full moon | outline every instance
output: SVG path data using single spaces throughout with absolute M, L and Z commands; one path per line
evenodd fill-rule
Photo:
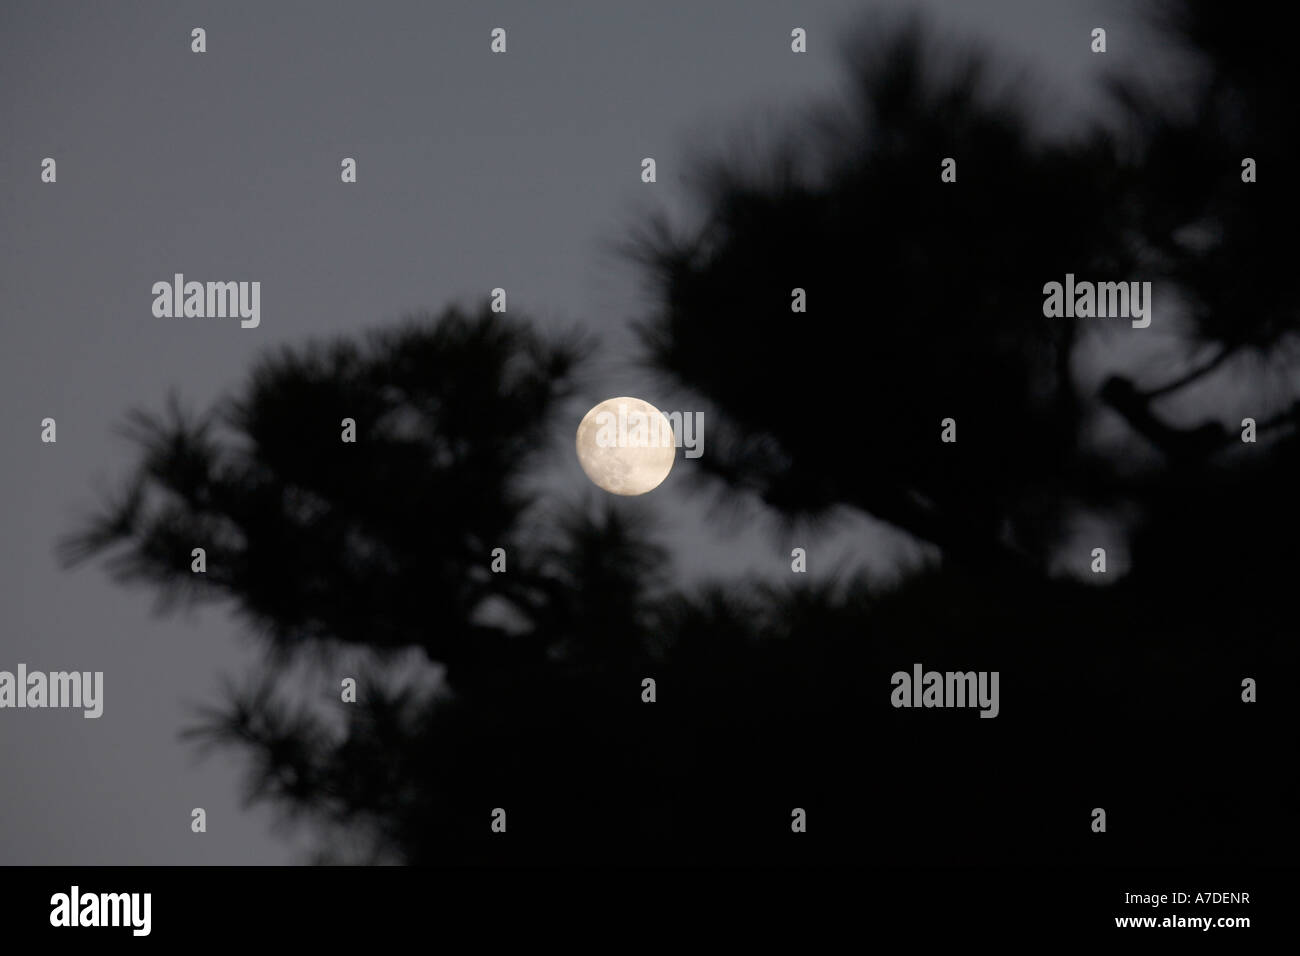
M 644 400 L 630 397 L 618 397 L 605 400 L 588 411 L 579 424 L 576 437 L 576 454 L 586 475 L 598 486 L 611 493 L 626 496 L 640 495 L 653 490 L 667 477 L 676 456 L 676 446 L 671 424 L 664 414 Z

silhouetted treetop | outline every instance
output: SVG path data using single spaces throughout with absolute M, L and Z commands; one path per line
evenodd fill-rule
M 244 394 L 219 403 L 200 417 L 185 415 L 174 399 L 165 415 L 132 412 L 127 433 L 142 449 L 141 463 L 131 480 L 88 526 L 62 542 L 62 555 L 70 564 L 111 548 L 116 572 L 124 580 L 156 582 L 166 598 L 231 598 L 282 650 L 317 640 L 381 648 L 421 647 L 433 658 L 452 664 L 500 636 L 473 621 L 482 602 L 496 590 L 487 570 L 492 548 L 511 546 L 529 497 L 524 483 L 546 443 L 556 401 L 566 395 L 585 345 L 573 337 L 551 340 L 519 320 L 484 311 L 474 317 L 452 309 L 435 321 L 427 316 L 365 339 L 284 349 L 259 363 Z M 189 553 L 197 546 L 207 550 L 207 572 L 192 573 Z M 344 419 L 355 421 L 356 442 L 344 441 Z

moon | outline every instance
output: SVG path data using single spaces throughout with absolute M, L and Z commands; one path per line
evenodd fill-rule
M 676 456 L 676 445 L 671 423 L 658 409 L 643 400 L 631 397 L 618 397 L 605 400 L 588 411 L 579 424 L 576 436 L 577 457 L 584 471 L 593 483 L 611 494 L 630 496 L 645 494 L 661 484 L 671 469 Z

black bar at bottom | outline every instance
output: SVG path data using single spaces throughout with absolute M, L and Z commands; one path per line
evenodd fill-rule
M 970 941 L 1103 939 L 1180 940 L 1198 936 L 1238 947 L 1294 934 L 1297 869 L 1115 869 L 999 868 L 995 869 L 821 868 L 792 869 L 554 868 L 489 869 L 273 867 L 0 867 L 0 931 L 5 939 L 84 945 L 268 942 L 336 946 L 351 942 L 403 942 L 487 946 L 514 936 L 532 944 L 586 939 L 612 948 L 644 938 L 685 943 L 704 932 L 771 940 L 778 932 L 818 953 L 873 940 L 963 938 Z

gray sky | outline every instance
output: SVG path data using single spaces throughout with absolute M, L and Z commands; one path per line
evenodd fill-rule
M 600 251 L 650 203 L 681 206 L 680 162 L 710 136 L 830 92 L 839 78 L 836 30 L 870 5 L 846 0 L 706 0 L 408 3 L 71 3 L 6 1 L 0 10 L 0 441 L 8 453 L 0 464 L 0 669 L 105 671 L 105 716 L 90 721 L 71 711 L 0 710 L 0 864 L 271 863 L 298 860 L 294 846 L 270 832 L 270 813 L 239 808 L 240 759 L 233 752 L 201 761 L 177 736 L 191 702 L 212 701 L 222 673 L 242 674 L 259 657 L 220 609 L 159 619 L 151 614 L 152 593 L 114 587 L 99 564 L 64 573 L 54 562 L 53 541 L 94 498 L 95 485 L 122 477 L 132 449 L 112 432 L 132 406 L 158 408 L 173 385 L 193 408 L 242 383 L 255 356 L 269 345 L 378 327 L 412 310 L 479 301 L 496 285 L 508 289 L 510 307 L 547 323 L 581 320 L 608 338 L 610 390 L 678 407 L 620 364 L 624 324 L 642 309 L 634 276 Z M 1039 92 L 1050 111 L 1069 116 L 1100 69 L 1126 56 L 1126 36 L 1111 27 L 1111 60 L 1089 54 L 1088 31 L 1107 22 L 1092 5 L 1037 0 L 925 3 L 941 24 L 989 38 L 1053 80 Z M 196 280 L 259 280 L 262 284 L 262 325 L 246 331 L 233 319 L 154 319 L 150 286 L 178 271 Z M 695 530 L 686 518 L 677 537 L 688 570 L 733 568 L 731 540 Z M 675 471 L 658 495 L 669 511 L 694 514 Z M 797 25 L 809 30 L 809 54 L 791 55 L 788 34 Z M 489 54 L 489 30 L 509 30 L 509 53 Z M 657 158 L 659 183 L 639 183 L 641 157 Z M 358 159 L 358 184 L 338 182 L 343 156 Z M 189 810 L 208 810 L 208 834 L 191 834 Z M 58 444 L 41 444 L 39 422 L 57 418 Z M 190 53 L 190 29 L 207 29 L 208 53 Z M 40 162 L 57 159 L 58 184 L 40 183 Z

